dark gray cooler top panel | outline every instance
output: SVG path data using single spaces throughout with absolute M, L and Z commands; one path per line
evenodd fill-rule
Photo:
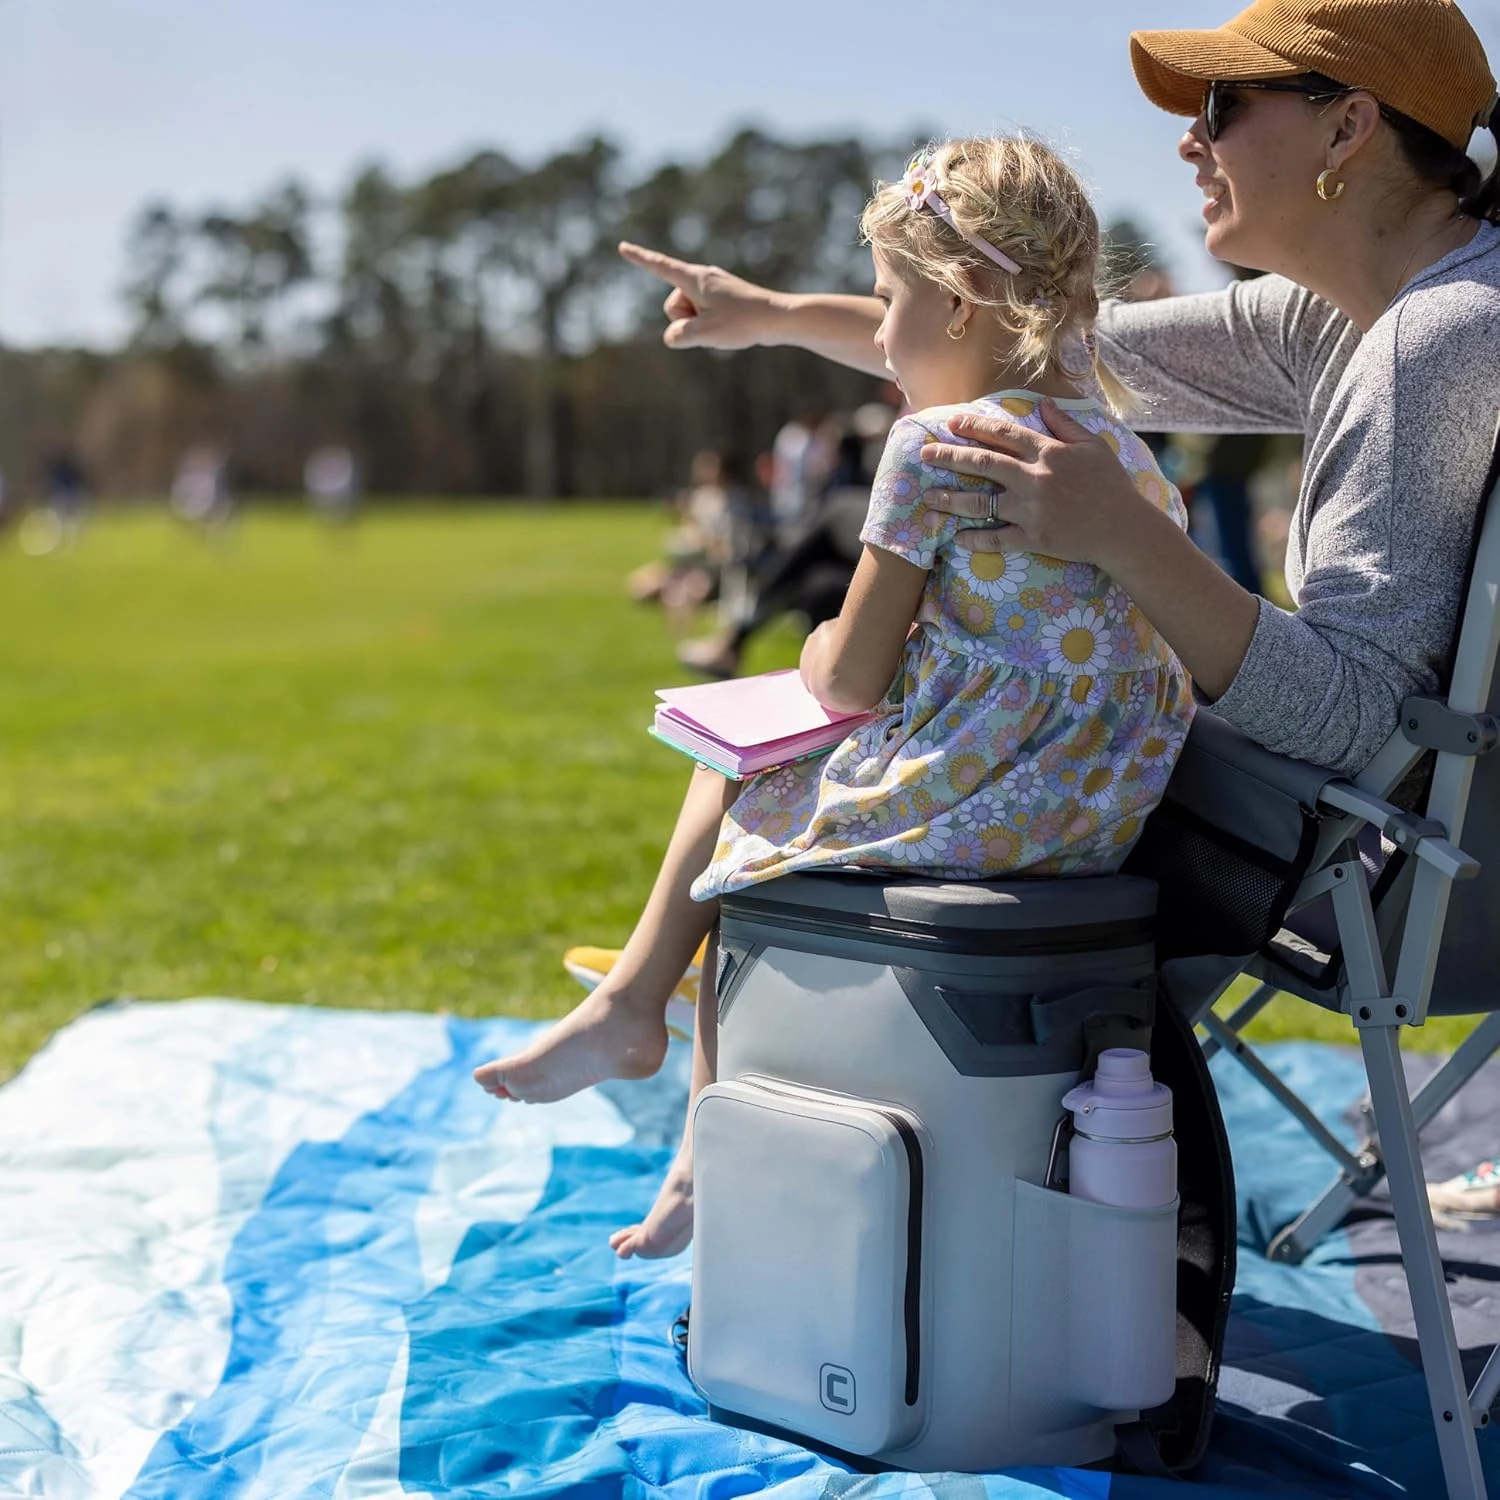
M 1137 876 L 1117 875 L 986 882 L 954 882 L 896 877 L 830 873 L 790 875 L 722 897 L 724 913 L 773 921 L 772 911 L 799 912 L 841 925 L 841 919 L 884 918 L 918 927 L 949 931 L 1028 932 L 1121 924 L 1150 924 L 1156 911 L 1156 882 Z

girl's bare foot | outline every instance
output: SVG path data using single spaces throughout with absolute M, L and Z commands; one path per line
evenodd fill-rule
M 642 1007 L 618 991 L 611 992 L 600 986 L 525 1051 L 481 1065 L 472 1075 L 482 1088 L 497 1097 L 537 1103 L 553 1102 L 613 1078 L 643 1078 L 655 1073 L 665 1059 L 668 1037 L 660 1004 Z
M 691 1242 L 693 1229 L 693 1189 L 691 1148 L 685 1142 L 677 1154 L 659 1190 L 655 1201 L 644 1222 L 619 1230 L 608 1241 L 620 1257 L 665 1258 L 678 1254 Z

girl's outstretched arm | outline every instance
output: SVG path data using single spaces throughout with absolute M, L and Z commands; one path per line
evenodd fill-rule
M 806 639 L 800 661 L 801 680 L 824 707 L 840 712 L 863 711 L 874 707 L 886 696 L 901 660 L 903 648 L 919 607 L 928 571 L 885 549 L 866 543 L 839 616 L 817 627 Z
M 889 376 L 884 356 L 872 343 L 884 311 L 874 297 L 829 294 L 786 294 L 764 288 L 714 266 L 683 261 L 648 248 L 622 241 L 618 248 L 623 258 L 672 287 L 663 305 L 668 322 L 662 340 L 673 349 L 706 348 L 734 350 L 760 345 L 801 347 L 833 361 L 878 376 Z

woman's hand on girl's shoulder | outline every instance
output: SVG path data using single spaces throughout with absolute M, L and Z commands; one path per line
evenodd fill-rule
M 1032 551 L 1068 560 L 1092 563 L 1109 571 L 1114 544 L 1143 500 L 1112 446 L 1047 399 L 1039 409 L 1048 431 L 1041 432 L 1003 418 L 959 413 L 948 424 L 963 444 L 928 443 L 920 452 L 923 463 L 986 482 L 986 489 L 934 489 L 923 495 L 928 507 L 983 524 L 958 530 L 957 544 L 973 551 Z

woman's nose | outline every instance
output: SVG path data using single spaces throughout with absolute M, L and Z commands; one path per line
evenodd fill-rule
M 1200 113 L 1179 139 L 1177 148 L 1180 158 L 1187 162 L 1194 162 L 1207 156 L 1209 148 L 1204 117 Z

